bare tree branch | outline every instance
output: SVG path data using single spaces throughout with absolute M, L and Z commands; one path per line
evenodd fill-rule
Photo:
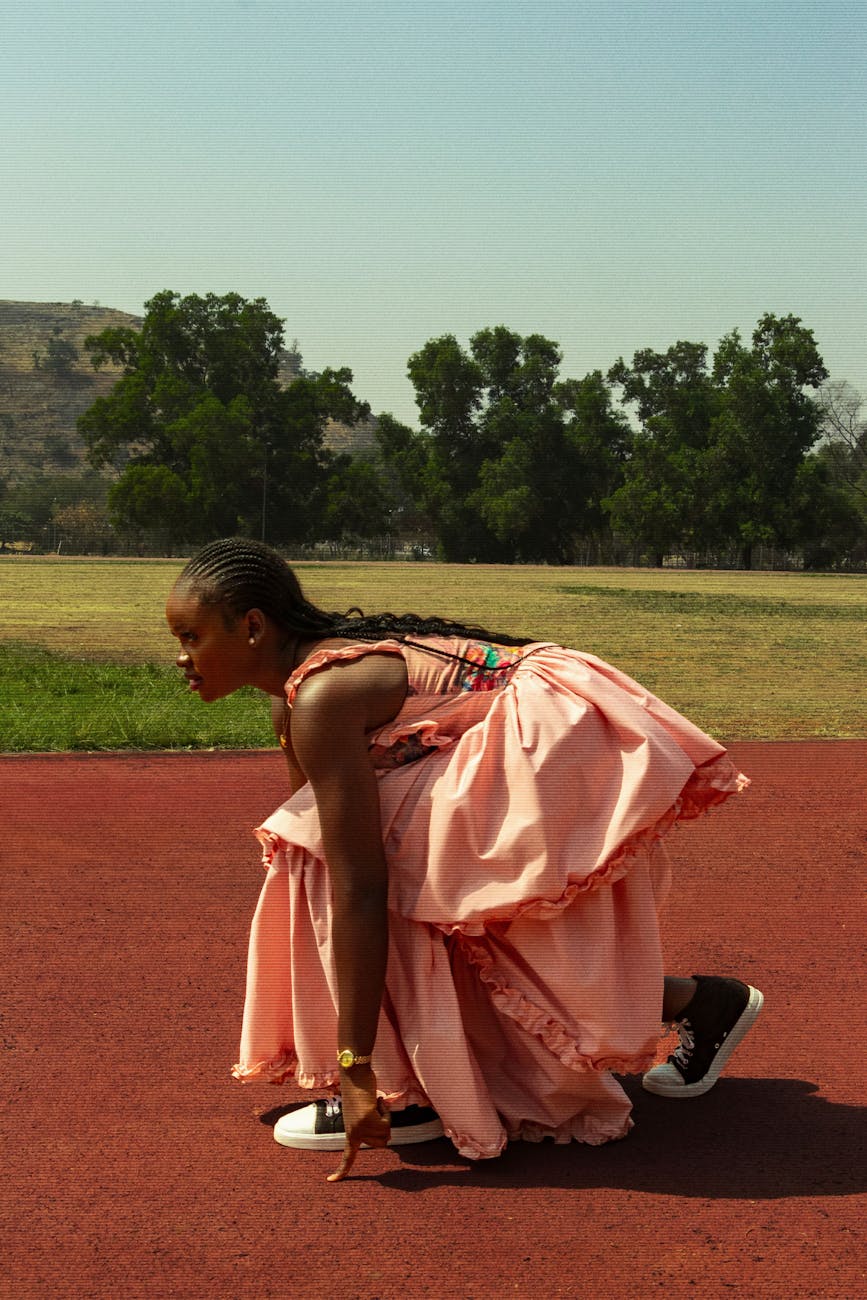
M 867 421 L 862 414 L 864 401 L 860 393 L 845 380 L 832 380 L 823 384 L 818 393 L 818 402 L 822 412 L 822 442 L 839 478 L 867 499 Z

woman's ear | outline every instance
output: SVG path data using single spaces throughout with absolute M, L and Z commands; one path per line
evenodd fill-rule
M 255 608 L 248 611 L 245 617 L 245 624 L 248 637 L 248 641 L 251 646 L 256 645 L 260 640 L 266 629 L 266 621 L 265 616 L 261 610 Z

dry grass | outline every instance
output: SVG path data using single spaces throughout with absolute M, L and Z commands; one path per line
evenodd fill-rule
M 715 735 L 725 739 L 867 736 L 864 682 L 867 678 L 867 578 L 787 574 L 378 563 L 302 563 L 295 566 L 309 596 L 323 607 L 439 613 L 478 622 L 494 629 L 559 641 L 594 653 L 617 664 Z M 181 566 L 179 561 L 0 556 L 0 639 L 29 643 L 81 657 L 124 663 L 172 662 L 174 651 L 161 615 L 166 595 Z

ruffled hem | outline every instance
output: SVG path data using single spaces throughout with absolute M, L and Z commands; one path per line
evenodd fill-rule
M 443 1121 L 444 1134 L 456 1149 L 458 1154 L 468 1159 L 475 1160 L 491 1159 L 496 1158 L 502 1154 L 508 1142 L 508 1136 L 504 1129 L 501 1137 L 497 1142 L 487 1143 L 481 1143 L 468 1135 L 456 1131 Z
M 424 719 L 417 722 L 409 722 L 394 726 L 388 726 L 383 730 L 375 734 L 375 739 L 371 746 L 371 751 L 374 756 L 378 750 L 388 748 L 411 737 L 417 737 L 427 749 L 445 748 L 455 743 L 455 736 L 443 733 L 438 722 L 431 719 Z
M 559 1145 L 569 1144 L 573 1141 L 592 1146 L 600 1146 L 626 1137 L 635 1125 L 628 1116 L 619 1124 L 607 1123 L 589 1115 L 579 1115 L 559 1126 L 553 1127 L 530 1121 L 522 1121 L 515 1125 L 509 1125 L 498 1142 L 482 1143 L 466 1134 L 456 1131 L 444 1122 L 444 1134 L 454 1145 L 459 1155 L 472 1160 L 494 1159 L 500 1156 L 509 1142 L 522 1141 L 538 1143 L 548 1139 Z
M 528 1121 L 522 1121 L 518 1125 L 509 1127 L 508 1136 L 509 1141 L 524 1141 L 538 1143 L 551 1138 L 557 1144 L 566 1144 L 576 1141 L 586 1145 L 597 1146 L 625 1138 L 634 1126 L 633 1120 L 628 1116 L 619 1124 L 606 1123 L 590 1115 L 580 1115 L 555 1128 Z
M 293 1053 L 286 1053 L 281 1056 L 270 1061 L 264 1061 L 248 1066 L 238 1063 L 233 1066 L 230 1072 L 233 1078 L 243 1083 L 256 1082 L 265 1082 L 277 1085 L 282 1084 L 296 1075 L 297 1065 L 297 1056 Z
M 736 768 L 726 752 L 719 756 L 697 767 L 687 782 L 675 806 L 677 820 L 688 820 L 701 816 L 733 795 L 741 793 L 751 785 L 751 780 Z
M 340 1089 L 339 1071 L 328 1068 L 321 1071 L 305 1072 L 299 1071 L 297 1056 L 290 1052 L 270 1062 L 261 1062 L 251 1066 L 237 1064 L 232 1067 L 230 1073 L 234 1079 L 243 1084 L 259 1082 L 279 1086 L 290 1080 L 300 1087 L 309 1090 L 321 1090 L 329 1094 L 337 1094 Z M 391 1109 L 402 1109 L 411 1105 L 430 1107 L 430 1099 L 414 1078 L 408 1078 L 398 1085 L 390 1088 L 379 1087 L 376 1092 Z
M 629 1074 L 644 1072 L 654 1064 L 656 1057 L 656 1048 L 629 1055 L 604 1055 L 594 1056 L 581 1052 L 573 1036 L 568 1033 L 561 1024 L 536 1005 L 519 990 L 505 983 L 496 968 L 494 958 L 484 945 L 461 936 L 461 950 L 477 969 L 495 1007 L 527 1032 L 541 1041 L 549 1052 L 565 1067 L 577 1073 L 606 1073 Z
M 289 846 L 287 840 L 261 826 L 254 829 L 253 834 L 262 847 L 262 866 L 267 869 L 272 866 L 276 855 L 287 850 Z

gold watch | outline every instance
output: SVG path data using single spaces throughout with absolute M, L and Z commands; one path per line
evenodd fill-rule
M 371 1063 L 372 1055 L 360 1056 L 355 1054 L 352 1050 L 347 1048 L 339 1050 L 337 1054 L 337 1059 L 340 1066 L 344 1069 L 349 1069 L 355 1065 Z

